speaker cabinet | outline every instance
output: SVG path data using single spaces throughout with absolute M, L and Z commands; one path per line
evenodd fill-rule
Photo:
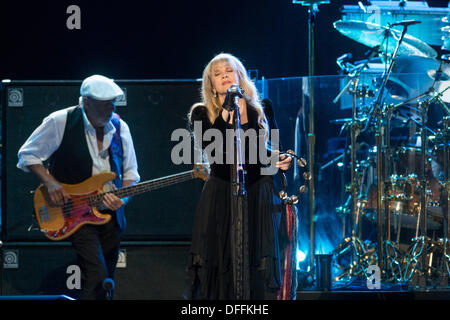
M 39 299 L 55 299 L 64 296 L 77 299 L 80 293 L 79 279 L 77 279 L 77 263 L 76 254 L 70 243 L 62 242 L 56 243 L 39 242 L 35 243 L 5 243 L 1 250 L 2 263 L 1 276 L 1 296 L 8 297 L 24 297 Z M 120 300 L 181 300 L 185 283 L 185 272 L 189 249 L 189 242 L 126 242 L 122 243 L 116 271 L 115 284 L 115 299 Z
M 78 103 L 81 81 L 2 81 L 2 137 L 3 141 L 2 156 L 2 207 L 3 241 L 47 241 L 38 229 L 32 227 L 33 196 L 31 192 L 38 187 L 39 181 L 30 173 L 26 173 L 16 167 L 18 150 L 33 131 L 41 123 L 43 118 L 52 112 Z M 176 165 L 172 162 L 171 155 L 172 148 L 180 141 L 171 141 L 171 134 L 175 129 L 187 128 L 187 114 L 191 105 L 199 100 L 200 82 L 195 80 L 139 81 L 116 81 L 126 93 L 125 97 L 117 102 L 117 112 L 130 128 L 136 151 L 141 182 L 193 169 L 191 164 Z M 201 180 L 195 179 L 135 196 L 126 207 L 127 227 L 123 238 L 128 240 L 190 240 L 195 207 L 203 184 Z
M 128 299 L 161 300 L 182 300 L 185 283 L 185 275 L 189 251 L 189 243 L 178 242 L 167 242 L 165 243 L 157 243 L 152 245 L 128 244 L 123 245 L 121 251 L 121 255 L 116 272 L 116 284 L 115 299 L 128 300 Z
M 66 273 L 71 270 L 70 266 L 77 266 L 77 261 L 75 252 L 69 243 L 60 242 L 56 244 L 38 243 L 8 243 L 4 244 L 1 250 L 2 258 L 1 292 L 2 296 L 17 296 L 60 295 L 62 294 L 74 298 L 78 297 L 80 290 L 67 286 L 67 281 L 70 273 Z

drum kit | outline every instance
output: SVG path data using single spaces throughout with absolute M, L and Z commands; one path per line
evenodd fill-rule
M 346 74 L 346 84 L 334 101 L 338 100 L 345 91 L 352 95 L 352 118 L 336 119 L 333 123 L 344 123 L 350 138 L 351 180 L 347 190 L 351 194 L 348 201 L 336 211 L 349 217 L 351 236 L 345 238 L 333 251 L 335 265 L 342 271 L 334 280 L 362 276 L 370 277 L 367 271 L 369 265 L 379 265 L 384 279 L 405 282 L 413 281 L 421 285 L 429 285 L 444 278 L 450 279 L 450 213 L 448 205 L 449 195 L 449 168 L 450 109 L 447 105 L 450 101 L 450 55 L 442 55 L 439 59 L 437 52 L 425 42 L 408 34 L 408 26 L 421 22 L 417 20 L 406 20 L 382 26 L 368 22 L 351 20 L 345 21 L 341 20 L 334 23 L 335 29 L 345 36 L 371 48 L 366 59 L 356 65 L 340 60 L 338 64 Z M 385 68 L 383 75 L 373 80 L 371 84 L 360 84 L 362 74 L 374 60 L 381 60 Z M 376 241 L 362 241 L 362 227 L 371 224 L 377 227 Z M 450 24 L 442 29 L 444 50 L 450 50 Z M 350 263 L 345 264 L 341 262 L 345 255 L 350 255 Z M 362 143 L 368 147 L 366 153 L 360 152 Z

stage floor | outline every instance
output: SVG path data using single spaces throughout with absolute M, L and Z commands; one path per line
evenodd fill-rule
M 332 286 L 330 290 L 317 290 L 317 288 L 299 288 L 297 291 L 297 296 L 296 300 L 450 300 L 450 286 L 419 287 L 406 283 L 397 283 L 381 282 L 381 289 L 368 289 L 366 281 L 362 280 L 355 280 L 346 282 L 341 281 L 337 284 Z

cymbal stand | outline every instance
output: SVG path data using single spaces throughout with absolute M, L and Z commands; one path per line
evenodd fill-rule
M 446 114 L 443 118 L 443 128 L 439 133 L 441 142 L 443 146 L 444 159 L 443 163 L 444 173 L 442 180 L 440 182 L 440 189 L 441 193 L 440 200 L 444 222 L 444 237 L 439 246 L 442 246 L 443 254 L 448 275 L 450 278 L 450 254 L 449 250 L 450 242 L 450 222 L 449 195 L 449 185 L 450 173 L 449 164 L 450 152 L 449 148 L 450 138 L 450 111 L 447 105 L 441 99 L 443 93 L 450 89 L 450 86 L 440 92 L 435 94 L 431 99 L 434 100 L 440 105 Z
M 431 266 L 427 266 L 427 259 L 428 247 L 430 240 L 427 236 L 427 193 L 428 181 L 426 171 L 427 156 L 426 153 L 428 143 L 427 130 L 427 115 L 431 99 L 429 99 L 419 103 L 419 107 L 421 114 L 421 155 L 419 183 L 420 199 L 420 210 L 418 216 L 415 235 L 407 252 L 401 257 L 396 247 L 392 245 L 388 237 L 385 243 L 386 247 L 386 261 L 389 265 L 393 275 L 397 281 L 409 281 L 416 270 L 418 264 L 422 267 L 418 269 L 424 277 L 425 284 L 428 283 Z M 390 212 L 385 209 L 388 217 L 390 217 Z M 388 202 L 385 198 L 385 208 Z M 391 227 L 387 222 L 387 228 Z M 387 237 L 390 235 L 387 229 Z M 391 107 L 392 111 L 395 107 Z M 396 258 L 401 258 L 400 261 Z
M 443 120 L 443 124 L 444 132 L 443 130 L 444 140 L 444 179 L 441 183 L 441 205 L 446 223 L 446 227 L 444 231 L 444 244 L 443 242 L 444 249 L 444 253 L 446 260 L 446 265 L 450 277 L 450 271 L 449 267 L 450 261 L 450 256 L 448 251 L 447 253 L 447 243 L 449 242 L 450 226 L 449 190 L 449 181 L 450 177 L 449 172 L 449 162 L 450 152 L 449 148 L 450 128 L 450 116 L 446 116 Z
M 410 279 L 419 261 L 421 266 L 422 273 L 425 277 L 425 283 L 428 282 L 431 269 L 431 264 L 427 265 L 427 259 L 428 253 L 438 247 L 442 246 L 443 255 L 446 260 L 445 265 L 450 276 L 450 256 L 447 252 L 449 241 L 449 226 L 448 221 L 450 213 L 448 209 L 448 179 L 449 175 L 448 164 L 449 155 L 448 150 L 448 121 L 449 117 L 444 117 L 444 136 L 442 140 L 444 141 L 444 179 L 441 183 L 441 204 L 443 212 L 444 222 L 444 239 L 440 242 L 436 242 L 427 237 L 427 205 L 428 207 L 427 194 L 428 182 L 426 170 L 428 143 L 428 137 L 426 133 L 428 131 L 434 134 L 431 130 L 427 128 L 427 117 L 428 111 L 431 101 L 436 100 L 448 115 L 450 114 L 448 107 L 440 98 L 449 87 L 439 93 L 436 93 L 430 98 L 420 103 L 419 110 L 421 114 L 421 121 L 417 123 L 421 126 L 421 157 L 419 182 L 420 200 L 420 209 L 416 227 L 416 232 L 409 250 L 401 259 L 401 265 L 396 258 L 399 257 L 399 252 L 393 252 L 397 249 L 388 240 L 386 244 L 386 250 L 393 253 L 387 255 L 394 276 L 399 280 L 396 274 L 401 273 L 402 266 L 404 268 L 402 280 L 407 281 Z M 390 107 L 391 112 L 410 102 L 431 94 L 435 91 L 436 79 L 432 86 L 425 93 L 393 106 Z M 442 64 L 441 65 L 438 72 L 440 72 Z
M 429 107 L 432 101 L 436 99 L 440 99 L 442 93 L 433 95 L 432 99 L 428 99 L 423 102 L 419 103 L 419 108 L 421 112 L 421 153 L 420 174 L 421 172 L 419 192 L 420 190 L 420 208 L 418 220 L 419 220 L 421 235 L 423 238 L 425 249 L 428 245 L 427 228 L 428 230 L 427 221 L 427 209 L 428 204 L 427 195 L 428 182 L 426 168 L 427 161 L 428 139 L 426 128 L 427 128 L 428 112 Z M 425 282 L 427 282 L 429 273 L 427 269 L 427 256 L 425 253 L 421 258 L 422 270 L 425 276 Z M 437 81 L 435 80 L 429 92 L 434 92 L 434 87 Z M 441 72 L 442 64 L 442 60 L 438 72 Z M 448 171 L 448 167 L 444 165 L 445 171 Z M 418 238 L 416 229 L 416 239 Z M 445 103 L 443 104 L 447 110 Z
M 428 159 L 427 155 L 428 145 L 427 125 L 428 115 L 428 111 L 431 103 L 434 99 L 439 103 L 448 114 L 448 108 L 440 98 L 448 88 L 440 93 L 436 93 L 430 98 L 419 104 L 419 108 L 421 112 L 421 146 L 420 181 L 419 185 L 420 197 L 420 208 L 418 220 L 421 237 L 418 237 L 418 231 L 416 228 L 416 236 L 413 240 L 417 242 L 422 242 L 423 247 L 427 250 L 422 250 L 419 255 L 422 274 L 424 277 L 425 287 L 429 284 L 432 269 L 431 263 L 427 263 L 427 258 L 431 259 L 431 255 L 427 254 L 434 245 L 430 238 L 427 237 L 428 229 L 427 220 L 428 212 L 428 179 L 426 170 L 426 166 Z M 447 252 L 448 232 L 448 220 L 449 216 L 448 207 L 448 117 L 444 117 L 444 177 L 443 183 L 441 183 L 441 201 L 443 210 L 444 224 L 443 254 L 446 259 L 447 270 L 449 261 Z M 435 82 L 428 92 L 433 92 L 436 81 Z
M 351 259 L 350 266 L 346 268 L 339 278 L 345 275 L 351 276 L 361 274 L 361 270 L 365 275 L 368 265 L 364 265 L 368 258 L 366 245 L 360 240 L 361 233 L 360 224 L 360 216 L 362 203 L 358 201 L 358 196 L 362 179 L 358 180 L 359 176 L 357 164 L 357 137 L 363 126 L 361 121 L 356 119 L 357 112 L 356 105 L 356 101 L 358 94 L 358 85 L 360 80 L 360 76 L 362 72 L 367 66 L 370 61 L 378 52 L 378 47 L 375 47 L 365 63 L 362 67 L 358 67 L 353 70 L 353 73 L 349 73 L 350 79 L 343 89 L 333 101 L 335 104 L 345 91 L 349 90 L 352 95 L 352 120 L 350 125 L 351 153 L 351 183 L 350 190 L 351 194 L 350 199 L 352 200 L 351 209 L 351 238 L 346 238 L 333 251 L 334 256 L 340 256 L 350 248 L 351 252 Z M 364 168 L 363 175 L 366 171 Z M 351 85 L 354 88 L 350 89 Z
M 357 177 L 356 168 L 356 158 L 357 154 L 356 145 L 357 136 L 359 133 L 360 128 L 358 123 L 356 121 L 356 91 L 360 78 L 358 77 L 354 82 L 353 94 L 352 113 L 352 122 L 350 127 L 351 145 L 351 185 L 352 207 L 352 216 L 351 223 L 352 237 L 356 237 L 356 234 L 359 234 L 359 225 L 355 222 L 357 222 L 356 215 L 358 196 L 358 192 L 359 188 L 356 181 Z
M 421 133 L 421 158 L 420 169 L 421 173 L 420 182 L 420 209 L 419 216 L 421 235 L 424 239 L 424 243 L 425 249 L 428 245 L 427 240 L 428 240 L 427 235 L 428 228 L 427 223 L 427 192 L 428 182 L 426 170 L 427 157 L 428 143 L 428 139 L 426 130 L 428 109 L 430 104 L 430 100 L 428 100 L 418 104 L 421 111 L 422 124 Z M 427 269 L 427 257 L 425 253 L 421 258 L 421 262 L 425 278 L 425 282 L 428 282 L 428 277 L 429 273 Z
M 378 95 L 369 119 L 368 124 L 370 123 L 370 118 L 376 116 L 375 133 L 376 146 L 377 188 L 377 223 L 378 227 L 377 246 L 378 261 L 380 270 L 386 274 L 385 265 L 385 258 L 383 245 L 385 233 L 384 232 L 384 227 L 390 226 L 390 213 L 385 215 L 386 224 L 384 224 L 383 217 L 383 210 L 382 206 L 383 194 L 385 194 L 385 185 L 386 183 L 384 174 L 390 170 L 389 166 L 390 156 L 384 152 L 384 158 L 383 153 L 385 145 L 385 139 L 386 126 L 384 116 L 384 110 L 380 110 L 380 107 L 386 85 L 395 63 L 399 48 L 403 40 L 407 30 L 407 26 L 404 25 L 401 35 L 391 58 L 391 62 L 387 71 L 384 76 L 384 80 L 379 90 Z M 387 213 L 388 204 L 386 200 L 385 203 L 385 213 Z M 383 163 L 385 167 L 383 171 Z

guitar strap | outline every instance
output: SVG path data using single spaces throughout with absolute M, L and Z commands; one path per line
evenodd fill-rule
M 120 117 L 114 112 L 111 121 L 116 129 L 116 131 L 113 136 L 109 149 L 109 158 L 111 169 L 111 171 L 115 173 L 116 177 L 113 181 L 117 189 L 121 189 L 123 181 L 122 177 L 123 173 L 123 147 L 121 138 L 120 133 Z M 118 223 L 119 229 L 119 233 L 123 232 L 126 226 L 126 221 L 124 209 L 124 205 L 116 211 L 116 218 Z
M 114 112 L 111 121 L 116 129 L 116 131 L 113 136 L 109 150 L 109 156 L 111 168 L 112 172 L 116 173 L 116 178 L 113 182 L 118 189 L 122 187 L 123 162 L 123 147 L 121 138 L 120 133 L 120 117 Z

